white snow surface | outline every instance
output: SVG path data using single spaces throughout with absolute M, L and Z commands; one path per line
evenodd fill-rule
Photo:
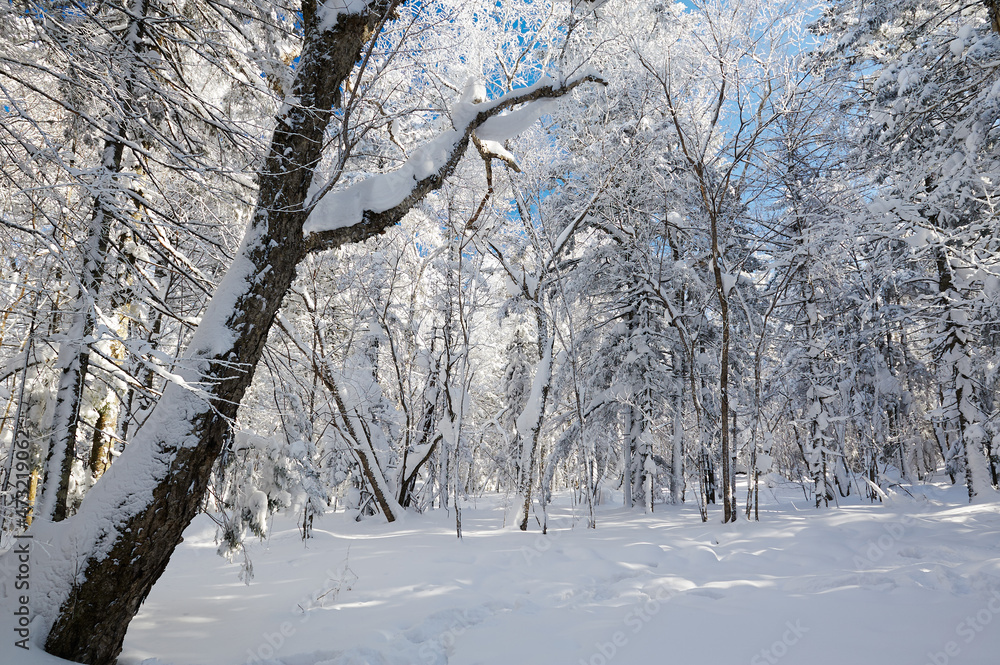
M 476 131 L 477 135 L 482 141 L 501 142 L 524 132 L 542 117 L 553 112 L 559 100 L 538 100 L 516 110 L 490 118 Z M 550 79 L 547 84 L 554 84 Z M 514 92 L 522 92 L 518 90 Z
M 305 237 L 315 233 L 349 227 L 362 222 L 364 212 L 380 213 L 398 206 L 411 194 L 416 184 L 436 172 L 445 164 L 464 135 L 464 131 L 452 129 L 443 133 L 412 152 L 403 165 L 393 171 L 368 177 L 342 190 L 333 191 L 325 195 L 317 202 L 304 224 L 303 230 Z
M 250 587 L 237 580 L 238 567 L 216 555 L 215 526 L 206 515 L 192 523 L 165 573 L 130 626 L 120 665 L 414 665 L 419 663 L 461 665 L 648 663 L 838 665 L 849 663 L 994 665 L 1000 646 L 1000 503 L 965 505 L 964 488 L 919 484 L 879 505 L 849 500 L 839 508 L 812 509 L 797 485 L 762 490 L 761 521 L 722 525 L 717 507 L 703 524 L 693 502 L 681 507 L 658 505 L 653 515 L 619 508 L 620 495 L 611 496 L 599 510 L 597 530 L 588 530 L 582 509 L 560 494 L 550 508 L 550 533 L 542 536 L 534 519 L 527 534 L 512 528 L 516 507 L 508 506 L 505 527 L 503 497 L 463 501 L 463 540 L 456 539 L 453 513 L 438 511 L 392 525 L 373 518 L 358 524 L 350 513 L 328 514 L 318 521 L 314 538 L 303 544 L 291 518 L 277 520 L 269 539 L 250 548 L 256 577 Z M 36 648 L 26 651 L 13 649 L 11 614 L 5 607 L 0 622 L 0 662 L 21 665 L 66 665 Z

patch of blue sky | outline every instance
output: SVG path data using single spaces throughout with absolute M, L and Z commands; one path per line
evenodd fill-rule
M 29 16 L 37 18 L 42 18 L 48 16 L 53 16 L 65 21 L 70 21 L 86 19 L 89 15 L 86 9 L 86 4 L 77 2 L 46 2 L 45 3 L 35 2 L 26 3 L 22 11 Z M 12 0 L 7 1 L 12 6 L 16 3 Z

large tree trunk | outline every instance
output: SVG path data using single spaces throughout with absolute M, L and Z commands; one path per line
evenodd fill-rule
M 46 651 L 61 657 L 95 665 L 115 663 L 130 621 L 165 567 L 184 530 L 197 512 L 214 463 L 230 433 L 230 423 L 250 382 L 270 328 L 306 248 L 302 228 L 308 213 L 304 206 L 337 89 L 353 67 L 378 18 L 374 15 L 341 15 L 335 29 L 318 31 L 315 7 L 304 3 L 305 39 L 292 95 L 301 105 L 287 110 L 278 122 L 259 182 L 259 201 L 238 256 L 209 305 L 186 355 L 187 366 L 195 373 L 188 380 L 203 381 L 204 392 L 171 383 L 131 445 L 88 496 L 66 537 L 77 536 L 76 547 L 67 552 L 73 560 L 56 582 L 66 587 L 49 589 L 49 601 L 59 604 L 45 643 Z

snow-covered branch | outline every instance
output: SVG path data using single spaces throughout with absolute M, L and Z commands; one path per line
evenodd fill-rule
M 463 101 L 458 103 L 453 114 L 455 128 L 445 132 L 414 151 L 401 167 L 391 172 L 373 176 L 344 189 L 328 193 L 315 203 L 303 228 L 309 250 L 315 251 L 334 248 L 350 242 L 359 242 L 381 233 L 398 222 L 428 193 L 439 188 L 454 171 L 467 148 L 474 131 L 482 140 L 501 141 L 519 133 L 545 113 L 544 100 L 558 99 L 585 82 L 604 82 L 598 75 L 589 72 L 561 83 L 546 77 L 531 86 L 512 91 L 493 101 L 479 104 Z

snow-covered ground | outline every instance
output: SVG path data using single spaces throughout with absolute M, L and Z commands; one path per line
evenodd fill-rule
M 121 665 L 337 665 L 358 664 L 607 665 L 611 663 L 875 665 L 995 665 L 1000 662 L 1000 504 L 964 505 L 964 489 L 919 485 L 883 504 L 857 503 L 824 510 L 811 509 L 797 488 L 767 494 L 760 521 L 721 525 L 717 508 L 703 524 L 694 506 L 664 507 L 651 516 L 609 505 L 601 507 L 597 530 L 587 530 L 582 510 L 573 510 L 566 496 L 551 509 L 549 535 L 515 530 L 496 497 L 463 506 L 463 540 L 456 539 L 454 515 L 439 511 L 388 525 L 375 518 L 359 523 L 343 513 L 327 515 L 316 523 L 315 537 L 304 544 L 291 520 L 277 521 L 268 540 L 250 549 L 255 577 L 249 587 L 238 579 L 239 567 L 216 556 L 215 526 L 205 515 L 197 519 L 130 628 Z M 0 662 L 33 665 L 63 663 L 37 651 L 12 653 L 10 631 L 5 628 Z

